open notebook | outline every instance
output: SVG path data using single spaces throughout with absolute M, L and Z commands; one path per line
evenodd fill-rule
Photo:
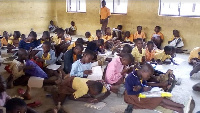
M 90 76 L 89 74 L 87 78 L 91 80 L 102 80 L 103 72 L 101 66 L 94 66 L 96 67 L 92 67 L 92 73 Z

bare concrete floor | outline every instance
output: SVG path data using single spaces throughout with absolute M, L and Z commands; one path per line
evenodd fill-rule
M 194 100 L 195 100 L 196 106 L 194 110 L 194 113 L 195 113 L 200 110 L 200 92 L 196 92 L 192 90 L 192 86 L 197 83 L 200 82 L 200 80 L 196 80 L 190 79 L 189 74 L 192 69 L 192 66 L 188 65 L 187 61 L 188 59 L 188 55 L 186 54 L 177 54 L 176 59 L 175 59 L 179 64 L 178 66 L 172 65 L 168 65 L 158 66 L 157 68 L 165 72 L 166 71 L 169 69 L 173 69 L 176 76 L 176 77 L 181 78 L 182 78 L 182 83 L 180 86 L 176 86 L 174 87 L 179 87 L 181 91 L 182 90 L 189 91 Z M 65 101 L 63 108 L 69 113 L 123 113 L 123 112 L 127 105 L 124 101 L 123 98 L 118 98 L 115 93 L 114 95 L 113 92 L 109 97 L 104 100 L 103 101 L 108 104 L 101 110 L 97 110 L 85 107 L 84 105 L 85 103 L 84 102 L 80 102 L 68 100 Z M 40 113 L 44 113 L 44 111 L 50 108 L 53 108 L 54 106 L 53 102 L 51 98 L 52 97 L 46 97 L 47 92 L 44 92 L 43 88 L 41 89 L 32 89 L 31 94 L 33 98 L 31 99 L 33 100 L 25 101 L 28 103 L 33 102 L 37 100 L 39 100 L 42 102 L 42 106 L 34 109 Z M 17 89 L 20 87 L 16 87 L 12 89 L 8 89 L 7 91 L 10 96 L 14 96 L 17 95 Z M 135 110 L 132 112 L 137 113 L 157 113 L 157 111 L 149 110 Z M 7 78 L 8 74 L 6 73 L 4 69 L 5 65 L 2 64 L 0 67 L 0 74 Z M 159 112 L 166 113 L 172 113 L 172 111 L 168 110 L 163 110 Z M 21 87 L 19 88 L 24 88 L 25 90 L 25 87 Z M 156 109 L 159 111 L 160 109 L 161 108 Z

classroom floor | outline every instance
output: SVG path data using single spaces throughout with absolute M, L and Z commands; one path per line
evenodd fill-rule
M 164 71 L 164 72 L 169 69 L 173 69 L 175 74 L 177 78 L 182 78 L 182 84 L 179 86 L 174 86 L 179 88 L 179 90 L 184 90 L 183 92 L 184 94 L 184 91 L 189 91 L 191 96 L 192 96 L 196 104 L 195 108 L 193 113 L 195 113 L 200 110 L 200 92 L 196 92 L 192 90 L 192 86 L 197 83 L 200 82 L 200 80 L 196 80 L 190 79 L 189 74 L 192 69 L 192 66 L 188 65 L 187 61 L 188 57 L 188 54 L 177 54 L 176 58 L 174 59 L 180 64 L 176 66 L 174 65 L 166 65 L 158 66 L 157 69 Z M 82 102 L 67 100 L 64 104 L 64 109 L 69 113 L 123 113 L 127 105 L 122 98 L 117 97 L 117 95 L 112 93 L 109 97 L 102 101 L 106 103 L 106 107 L 105 107 L 101 110 L 97 110 L 90 108 L 85 107 L 84 104 L 86 103 Z M 50 108 L 53 108 L 54 106 L 53 102 L 51 98 L 52 97 L 46 97 L 47 92 L 44 91 L 42 87 L 42 89 L 38 89 L 34 88 L 36 89 L 32 89 L 31 94 L 33 98 L 32 97 L 32 100 L 25 101 L 28 103 L 33 102 L 37 100 L 39 100 L 42 102 L 42 106 L 35 108 L 39 113 L 44 113 L 44 111 Z M 19 87 L 25 89 L 25 87 L 23 87 L 19 86 L 12 89 L 8 89 L 7 91 L 10 96 L 14 96 L 17 95 L 17 90 Z M 158 113 L 158 112 L 160 108 L 158 108 L 157 111 L 149 110 L 134 110 L 134 113 Z M 9 75 L 5 72 L 4 68 L 5 66 L 3 63 L 0 67 L 0 74 L 4 76 L 5 78 Z M 172 113 L 172 111 L 168 110 L 163 110 L 159 112 L 166 113 Z

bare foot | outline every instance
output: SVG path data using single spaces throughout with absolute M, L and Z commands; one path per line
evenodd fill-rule
M 21 96 L 26 100 L 31 100 L 30 89 L 30 88 L 31 87 L 27 86 L 26 92 Z

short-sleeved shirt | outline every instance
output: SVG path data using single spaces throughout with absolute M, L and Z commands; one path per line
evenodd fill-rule
M 72 87 L 75 91 L 73 94 L 74 98 L 76 99 L 81 97 L 87 94 L 89 90 L 87 83 L 88 80 L 89 82 L 89 79 L 76 77 L 73 79 L 72 86 Z M 105 93 L 107 90 L 104 86 L 101 93 Z
M 160 36 L 163 41 L 164 39 L 164 35 L 160 32 L 156 33 L 155 33 L 151 36 L 154 37 L 157 35 Z
M 106 7 L 102 7 L 100 12 L 101 18 L 101 19 L 105 19 L 109 16 L 111 15 L 110 10 L 110 9 Z
M 105 42 L 112 39 L 112 34 L 111 36 L 105 35 L 105 37 L 104 35 L 102 39 L 105 41 L 103 42 Z
M 142 54 L 139 52 L 137 46 L 133 48 L 131 53 L 135 59 L 135 61 L 140 62 L 142 62 L 142 57 L 146 56 L 145 55 L 145 49 L 142 49 Z
M 128 41 L 132 42 L 135 41 L 132 39 L 134 39 L 133 35 L 130 35 L 130 37 L 125 37 L 124 41 L 130 42 Z
M 155 50 L 153 50 L 150 52 L 147 47 L 146 49 L 145 53 L 146 51 L 145 57 L 146 61 L 150 61 L 154 58 L 155 54 Z
M 193 49 L 190 53 L 189 59 L 188 59 L 190 63 L 191 61 L 191 59 L 196 58 L 200 59 L 199 55 L 200 56 L 198 53 L 200 52 L 200 47 L 197 47 Z
M 8 42 L 4 36 L 1 40 L 1 45 L 3 46 L 7 46 L 8 44 Z
M 141 34 L 138 34 L 138 30 L 134 35 L 134 39 L 140 38 L 145 39 L 146 37 L 144 32 L 141 32 Z
M 166 55 L 164 51 L 165 50 L 157 50 L 155 54 L 154 59 L 157 60 L 165 61 L 166 59 L 170 59 L 172 57 L 170 55 Z
M 95 37 L 91 36 L 88 38 L 88 42 L 89 40 L 90 42 L 94 40 L 94 38 Z
M 60 37 L 59 39 L 58 36 L 54 36 L 53 38 L 53 42 L 57 45 L 59 45 L 61 42 L 62 41 Z
M 69 46 L 68 49 L 69 50 L 76 46 L 76 43 L 75 42 Z

